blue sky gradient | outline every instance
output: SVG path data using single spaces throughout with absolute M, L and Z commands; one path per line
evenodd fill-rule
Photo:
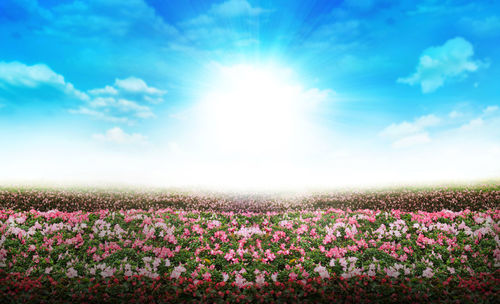
M 229 0 L 225 1 L 85 0 L 5 0 L 0 2 L 0 164 L 0 181 L 92 181 L 138 183 L 160 185 L 243 186 L 328 186 L 444 180 L 449 181 L 497 177 L 500 173 L 500 95 L 500 4 L 496 1 L 394 1 L 372 0 L 320 1 L 271 1 Z M 267 131 L 251 133 L 241 125 L 235 127 L 235 135 L 209 128 L 217 119 L 236 124 L 229 116 L 242 115 L 226 111 L 224 118 L 210 118 L 218 104 L 204 103 L 209 96 L 224 96 L 225 84 L 247 72 L 259 75 L 260 71 L 270 71 L 278 78 L 276 100 L 293 91 L 300 105 L 290 118 L 305 113 L 291 124 L 301 135 L 290 129 L 279 129 L 294 134 L 286 144 L 274 147 L 274 137 L 261 141 Z M 258 113 L 269 111 L 270 104 L 256 102 L 250 109 L 257 112 L 244 123 L 267 121 L 263 128 L 280 137 L 270 120 Z M 233 145 L 216 144 L 233 140 L 240 133 L 250 139 Z M 267 145 L 275 154 L 262 152 L 258 145 Z M 261 93 L 258 98 L 268 100 Z

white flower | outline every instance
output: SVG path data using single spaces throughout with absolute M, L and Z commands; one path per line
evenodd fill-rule
M 398 270 L 393 267 L 389 267 L 391 268 L 386 268 L 384 269 L 386 273 L 389 277 L 392 277 L 397 278 L 400 274 Z
M 370 276 L 375 276 L 376 272 L 375 271 L 376 266 L 373 263 L 369 265 L 369 269 L 367 273 Z
M 328 278 L 330 277 L 328 272 L 324 266 L 319 265 L 315 267 L 314 271 L 318 272 L 318 273 L 322 279 Z
M 356 257 L 348 257 L 348 259 L 347 260 L 352 263 L 357 263 L 355 262 L 359 259 Z
M 427 267 L 423 272 L 423 277 L 430 278 L 434 276 L 434 274 L 431 268 Z
M 332 267 L 336 266 L 335 265 L 335 259 L 331 259 L 329 266 Z
M 73 278 L 78 276 L 78 272 L 72 267 L 71 267 L 67 270 L 66 274 L 68 278 Z
M 239 235 L 245 238 L 250 238 L 254 234 L 260 235 L 265 233 L 262 231 L 261 231 L 259 227 L 252 227 L 246 228 L 248 227 L 243 227 L 239 229 L 241 230 L 236 231 L 235 234 Z
M 113 276 L 114 273 L 116 269 L 115 268 L 107 267 L 102 271 L 101 272 L 101 276 L 104 278 Z
M 176 267 L 175 267 L 171 274 L 171 278 L 173 278 L 178 279 L 182 273 L 186 271 L 186 268 L 180 265 Z
M 24 216 L 20 216 L 22 217 L 18 217 L 14 220 L 19 224 L 21 224 L 25 223 L 26 219 L 26 217 Z
M 347 266 L 347 260 L 346 262 L 345 258 L 340 258 L 339 261 L 340 265 L 344 268 L 348 267 Z
M 133 275 L 133 272 L 129 269 L 125 271 L 124 274 L 125 276 L 129 277 Z
M 247 285 L 246 279 L 243 277 L 238 273 L 239 274 L 236 274 L 235 282 L 238 287 L 241 288 Z
M 255 281 L 257 286 L 261 286 L 265 283 L 264 274 L 260 274 L 256 276 L 256 281 Z
M 481 217 L 477 217 L 474 219 L 477 224 L 482 224 L 485 220 L 485 218 Z

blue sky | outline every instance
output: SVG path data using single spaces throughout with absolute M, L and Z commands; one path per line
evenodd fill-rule
M 495 1 L 385 1 L 379 0 L 315 1 L 262 1 L 240 0 L 216 1 L 104 0 L 72 1 L 38 0 L 7 1 L 0 2 L 0 161 L 2 182 L 91 182 L 219 187 L 326 187 L 344 185 L 470 180 L 497 177 L 500 173 L 500 94 L 500 4 Z

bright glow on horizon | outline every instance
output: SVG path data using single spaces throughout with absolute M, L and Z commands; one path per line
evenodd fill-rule
M 221 0 L 204 1 L 199 6 L 183 0 L 157 1 L 103 1 L 0 0 L 0 184 L 22 183 L 63 184 L 125 184 L 141 186 L 260 190 L 350 187 L 482 180 L 500 177 L 500 105 L 498 86 L 500 75 L 499 17 L 500 1 L 442 1 L 437 5 L 431 1 L 293 1 Z
M 485 108 L 482 115 L 465 124 L 428 135 L 427 129 L 456 118 L 431 115 L 425 115 L 410 121 L 388 124 L 386 128 L 363 137 L 353 138 L 346 132 L 324 124 L 322 109 L 335 109 L 339 102 L 336 94 L 330 89 L 309 88 L 298 81 L 295 72 L 285 67 L 275 65 L 245 64 L 224 65 L 212 63 L 201 88 L 192 88 L 200 96 L 184 109 L 171 133 L 154 138 L 138 133 L 127 132 L 116 125 L 103 133 L 92 134 L 87 140 L 73 141 L 73 133 L 37 134 L 14 138 L 0 152 L 4 163 L 0 172 L 0 184 L 85 185 L 124 185 L 148 187 L 165 187 L 196 188 L 228 191 L 301 191 L 347 187 L 372 187 L 393 185 L 465 182 L 498 177 L 499 168 L 500 146 L 491 140 L 495 133 L 484 133 L 477 137 L 479 130 L 494 130 L 500 122 L 495 115 L 496 107 Z
M 260 156 L 265 158 L 274 153 L 286 154 L 296 136 L 306 128 L 305 123 L 307 119 L 307 100 L 304 100 L 301 86 L 290 82 L 287 70 L 268 67 L 260 67 L 256 65 L 240 64 L 227 67 L 223 66 L 219 68 L 218 75 L 213 75 L 214 79 L 210 84 L 207 91 L 202 93 L 202 98 L 197 107 L 196 119 L 200 124 L 200 136 L 213 143 L 213 148 L 220 149 L 227 153 L 235 153 L 246 156 Z

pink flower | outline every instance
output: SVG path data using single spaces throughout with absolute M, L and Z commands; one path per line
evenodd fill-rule
M 182 273 L 186 271 L 186 268 L 181 265 L 175 267 L 170 276 L 172 278 L 178 279 L 181 275 Z
M 422 276 L 427 278 L 431 278 L 435 275 L 434 274 L 431 268 L 428 267 L 423 271 Z
M 102 271 L 101 272 L 101 276 L 104 278 L 113 276 L 114 273 L 116 269 L 114 268 L 112 268 L 108 266 L 109 267 L 107 267 Z
M 78 272 L 72 267 L 71 267 L 67 270 L 66 274 L 68 278 L 73 278 L 78 276 Z
M 244 277 L 243 277 L 238 273 L 237 275 L 236 273 L 235 281 L 236 285 L 240 288 L 244 287 L 249 284 L 248 283 Z
M 202 276 L 205 281 L 206 279 L 206 281 L 210 279 L 211 277 L 211 276 L 210 272 L 205 272 Z
M 260 287 L 260 286 L 264 285 L 265 281 L 264 275 L 265 274 L 261 273 L 256 276 L 256 282 L 255 280 L 256 286 Z
M 314 268 L 315 273 L 316 272 L 318 272 L 318 273 L 322 279 L 325 279 L 330 277 L 328 272 L 326 268 L 326 267 L 319 265 Z

